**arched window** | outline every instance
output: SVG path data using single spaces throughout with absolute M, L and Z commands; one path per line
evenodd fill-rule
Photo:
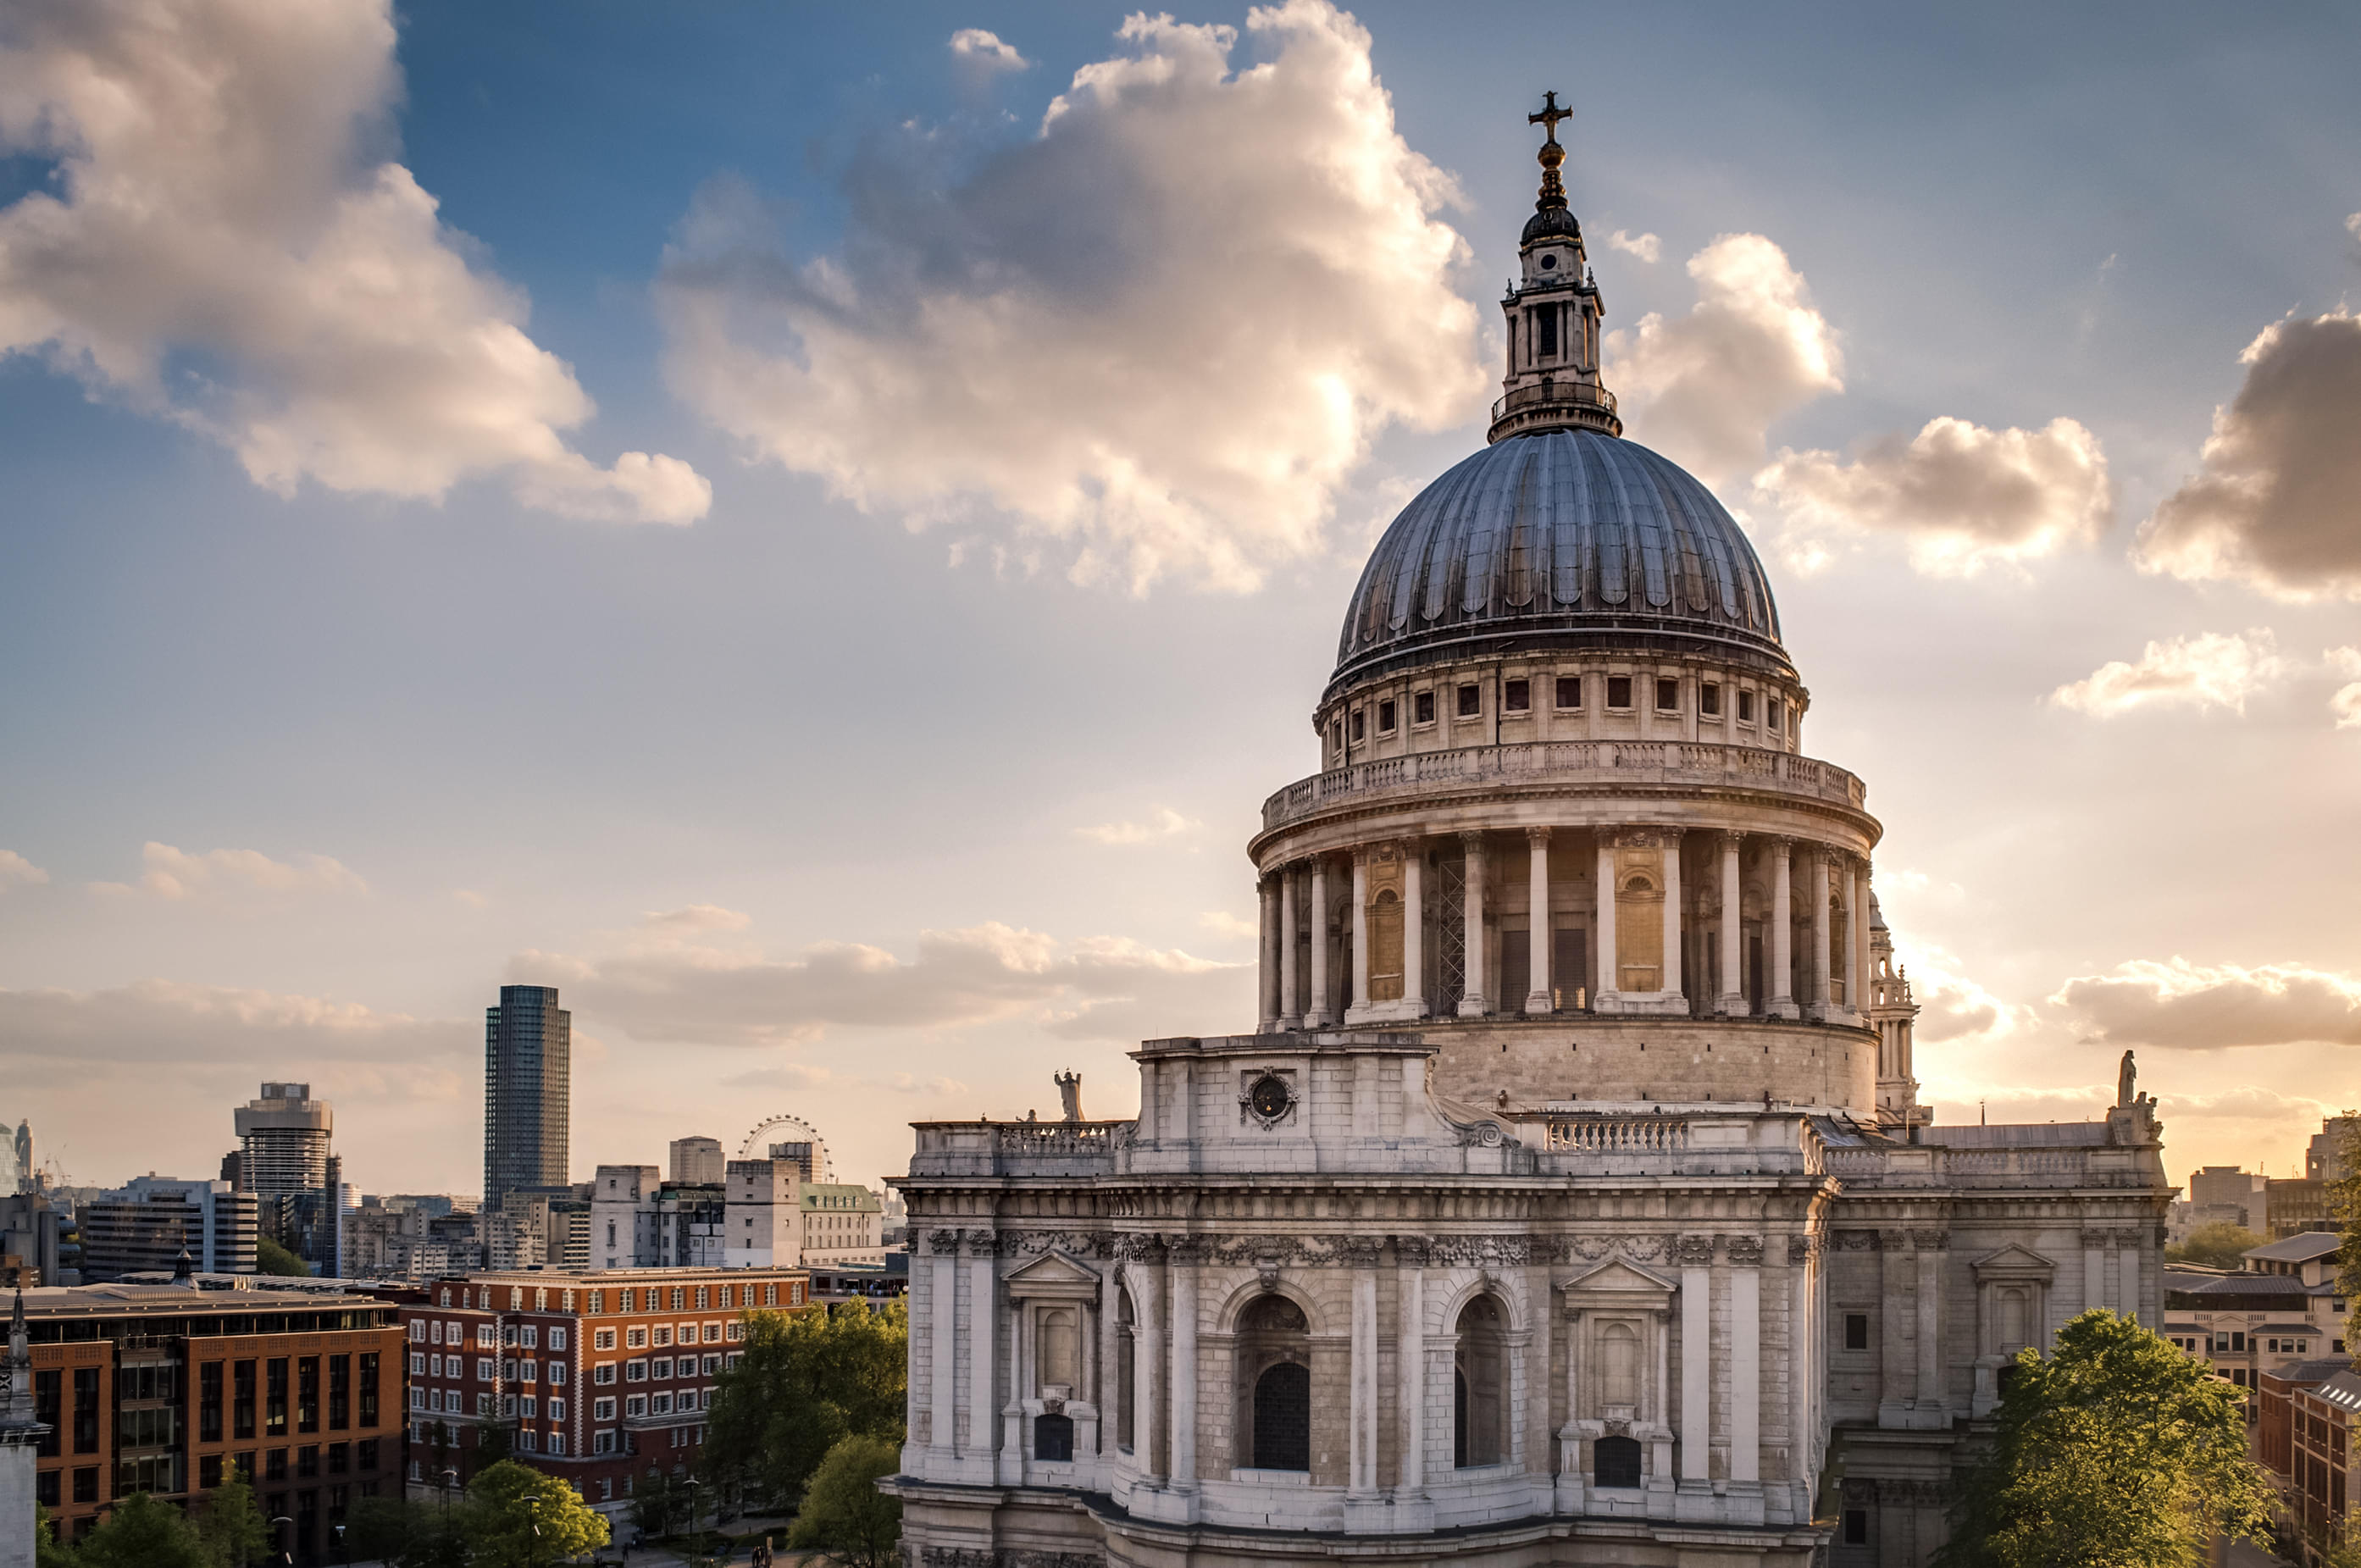
M 1132 1299 L 1127 1289 L 1119 1289 L 1117 1308 L 1116 1382 L 1115 1392 L 1115 1436 L 1118 1448 L 1126 1453 L 1134 1448 L 1135 1379 L 1137 1364 L 1137 1321 Z
M 1062 1413 L 1040 1415 L 1034 1420 L 1034 1457 L 1039 1461 L 1071 1462 L 1073 1457 L 1073 1420 Z
M 1370 965 L 1370 993 L 1373 1001 L 1400 1000 L 1404 993 L 1404 917 L 1401 900 L 1389 887 L 1378 894 L 1369 915 L 1372 952 Z
M 1235 1360 L 1240 1381 L 1241 1453 L 1254 1469 L 1310 1471 L 1311 1414 L 1308 1325 L 1301 1309 L 1282 1296 L 1266 1294 L 1247 1305 L 1238 1318 Z
M 1045 1393 L 1051 1388 L 1063 1388 L 1060 1398 L 1071 1397 L 1079 1381 L 1079 1345 L 1076 1312 L 1072 1309 L 1060 1307 L 1043 1311 L 1039 1320 L 1038 1354 L 1038 1382 Z
M 1594 1484 L 1600 1488 L 1638 1488 L 1642 1484 L 1642 1444 L 1629 1436 L 1613 1435 L 1599 1438 L 1594 1442 Z
M 1455 1354 L 1455 1464 L 1461 1467 L 1489 1465 L 1502 1462 L 1507 1453 L 1508 1371 L 1505 1317 L 1497 1300 L 1488 1294 L 1476 1296 L 1461 1310 L 1455 1329 L 1458 1341 Z
M 1605 1325 L 1599 1337 L 1600 1403 L 1606 1407 L 1620 1407 L 1627 1413 L 1635 1409 L 1639 1402 L 1639 1348 L 1636 1335 L 1628 1324 L 1618 1322 Z
M 1999 1354 L 2012 1356 L 2030 1343 L 2026 1294 L 2023 1288 L 2006 1288 L 1998 1291 L 1998 1308 Z

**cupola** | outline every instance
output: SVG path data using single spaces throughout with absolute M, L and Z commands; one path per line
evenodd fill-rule
M 1613 396 L 1600 385 L 1598 371 L 1603 302 L 1588 269 L 1580 225 L 1569 208 L 1560 171 L 1566 154 L 1554 131 L 1572 112 L 1556 104 L 1554 92 L 1545 94 L 1545 108 L 1528 119 L 1544 127 L 1545 138 L 1537 154 L 1543 173 L 1534 212 L 1520 237 L 1520 276 L 1501 302 L 1505 317 L 1507 364 L 1503 396 L 1495 406 L 1488 441 L 1545 430 L 1587 429 L 1617 436 L 1622 432 Z

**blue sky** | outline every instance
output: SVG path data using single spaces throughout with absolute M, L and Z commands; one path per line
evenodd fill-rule
M 365 1189 L 472 1190 L 478 1180 L 477 1013 L 504 979 L 560 984 L 578 1030 L 576 1164 L 659 1159 L 663 1139 L 804 1113 L 869 1180 L 899 1166 L 910 1119 L 1047 1104 L 1051 1069 L 1082 1066 L 1093 1111 L 1129 1110 L 1126 1038 L 1249 1025 L 1252 887 L 1241 850 L 1263 795 L 1315 766 L 1307 721 L 1358 563 L 1392 509 L 1482 439 L 1502 280 L 1534 180 L 1527 111 L 1548 86 L 1574 102 L 1568 182 L 1610 311 L 1632 433 L 1705 475 L 1756 533 L 1814 702 L 1806 747 L 1865 775 L 1886 829 L 1879 894 L 1932 999 L 1919 1069 L 1945 1115 L 2078 1115 L 2134 1044 L 2183 1160 L 2291 1161 L 2320 1114 L 2355 1093 L 2354 747 L 2345 718 L 2361 540 L 2333 433 L 2361 420 L 2346 302 L 2361 279 L 2360 37 L 2338 11 L 1356 6 L 1383 113 L 1350 94 L 1351 24 L 1310 14 L 1257 30 L 1236 6 L 1175 14 L 1241 29 L 1227 67 L 1279 62 L 1256 108 L 1227 76 L 1163 115 L 1139 70 L 1210 44 L 1118 33 L 1117 8 L 412 5 L 296 49 L 245 0 L 118 0 L 0 26 L 0 1115 L 30 1117 L 76 1181 L 210 1168 L 255 1081 L 308 1070 Z M 79 251 L 30 221 L 82 172 L 210 191 L 205 138 L 75 137 L 76 60 L 162 71 L 133 45 L 165 14 L 351 146 L 220 148 L 222 201 L 160 236 L 90 224 Z M 506 324 L 548 358 L 388 366 L 378 313 L 291 313 L 329 268 L 316 236 L 390 162 L 427 196 L 363 233 L 441 299 L 455 338 Z M 1127 451 L 1155 484 L 1124 503 L 1062 444 L 1076 428 Z M 928 321 L 976 334 L 929 374 L 965 400 L 896 391 Z M 2327 500 L 2235 504 L 2189 485 L 2214 470 Z M 1362 400 L 1343 433 L 1301 415 L 1314 369 Z M 489 436 L 443 418 L 478 398 L 536 411 Z M 1963 422 L 1949 466 L 1908 444 L 1934 419 Z M 1226 455 L 1290 465 L 1264 495 Z M 1074 79 L 1112 60 L 1136 73 L 1094 96 Z M 1106 374 L 1137 421 L 1076 392 Z M 1366 243 L 1304 215 L 1337 200 Z M 838 334 L 810 375 L 794 333 Z M 1385 176 L 1340 196 L 1335 168 Z M 263 438 L 303 428 L 300 461 Z

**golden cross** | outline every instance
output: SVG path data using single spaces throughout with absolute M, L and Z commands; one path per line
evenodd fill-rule
M 1529 123 L 1544 124 L 1546 138 L 1552 143 L 1555 142 L 1555 129 L 1558 123 L 1572 117 L 1572 110 L 1559 107 L 1556 104 L 1554 91 L 1545 92 L 1545 106 L 1544 111 L 1528 115 Z

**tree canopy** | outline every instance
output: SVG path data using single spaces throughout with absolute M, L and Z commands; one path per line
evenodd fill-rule
M 2195 1226 L 2183 1243 L 2167 1248 L 2167 1261 L 2234 1269 L 2242 1267 L 2244 1252 L 2264 1244 L 2265 1237 L 2230 1222 L 2219 1221 Z
M 204 1497 L 196 1530 L 211 1561 L 221 1568 L 244 1568 L 267 1558 L 271 1545 L 269 1526 L 248 1484 L 234 1473 Z
M 257 1269 L 260 1274 L 285 1277 L 310 1277 L 311 1267 L 291 1251 L 268 1235 L 258 1239 L 257 1251 Z
M 2210 1545 L 2216 1533 L 2267 1541 L 2277 1500 L 2268 1478 L 2248 1457 L 2241 1393 L 2135 1321 L 2093 1309 L 2064 1325 L 2049 1358 L 2020 1351 L 1996 1412 L 1994 1445 L 1970 1475 L 1954 1514 L 1952 1540 L 1935 1558 L 1942 1568 L 2191 1568 L 2211 1561 Z
M 839 1441 L 827 1453 L 811 1480 L 789 1541 L 794 1547 L 816 1549 L 851 1568 L 888 1568 L 895 1560 L 902 1509 L 899 1498 L 879 1492 L 875 1482 L 899 1469 L 898 1445 L 881 1438 L 854 1434 Z
M 906 1303 L 895 1301 L 875 1308 L 858 1300 L 828 1311 L 751 1313 L 741 1360 L 721 1376 L 709 1409 L 704 1463 L 709 1480 L 779 1502 L 797 1498 L 830 1451 L 849 1435 L 876 1438 L 898 1449 L 904 1436 L 907 1328 Z
M 207 1550 L 197 1530 L 180 1510 L 142 1492 L 123 1497 L 93 1530 L 71 1546 L 44 1545 L 38 1553 L 42 1568 L 222 1568 L 222 1564 Z
M 608 1542 L 609 1530 L 605 1518 L 588 1507 L 571 1485 L 506 1459 L 481 1471 L 469 1485 L 465 1523 L 471 1568 L 541 1568 Z

